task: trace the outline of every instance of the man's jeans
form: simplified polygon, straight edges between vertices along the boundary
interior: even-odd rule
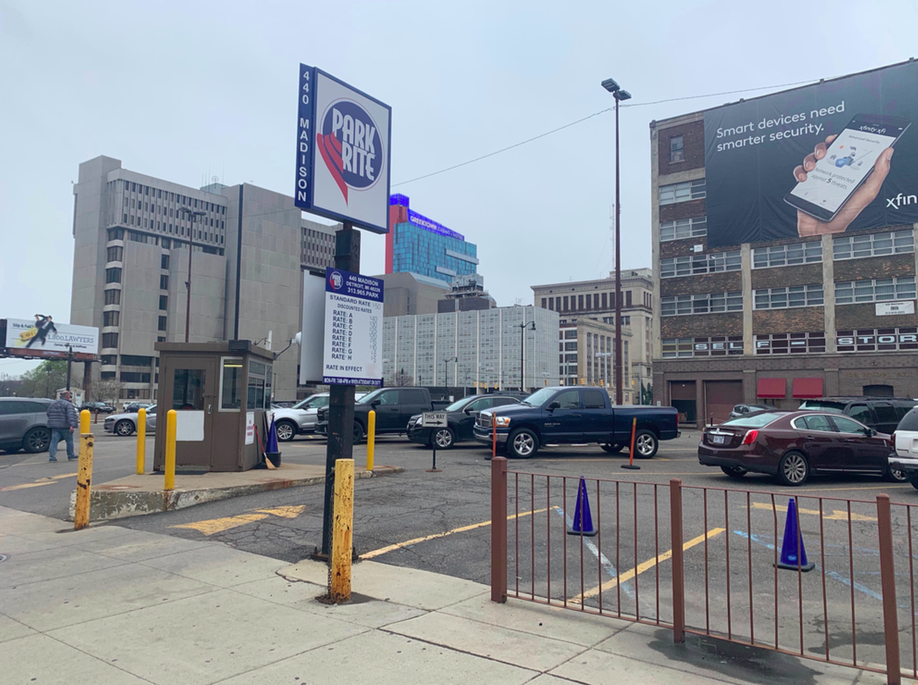
[[[67,455],[70,460],[75,459],[73,433],[69,428],[55,428],[51,430],[51,438],[49,448],[49,461],[56,461],[56,454],[59,441],[63,439],[66,443]]]

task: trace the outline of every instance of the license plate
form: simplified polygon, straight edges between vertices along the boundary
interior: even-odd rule
[[[709,437],[711,437],[712,444],[724,444],[725,440],[725,436],[719,435],[714,435]]]

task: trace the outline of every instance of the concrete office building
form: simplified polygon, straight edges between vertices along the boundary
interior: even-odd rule
[[[615,327],[612,323],[604,323],[597,319],[579,317],[573,320],[561,319],[559,326],[559,368],[563,385],[580,385],[604,387],[614,399],[616,386],[614,369]],[[630,326],[622,326],[623,350],[623,375],[627,378],[634,378],[630,354],[632,333]],[[623,403],[628,404],[640,403],[641,387],[636,378],[623,388]]]
[[[623,370],[626,377],[623,390],[632,392],[634,403],[642,403],[642,389],[648,397],[652,379],[652,353],[654,298],[651,268],[622,270],[621,290],[622,296],[623,351],[630,359],[630,367],[623,361]],[[614,339],[615,285],[614,271],[609,278],[531,286],[534,294],[534,304],[538,307],[559,312],[562,327],[569,327],[583,321],[592,320],[611,325]],[[560,375],[568,379],[592,376],[587,359],[567,349],[565,358],[561,360]],[[578,342],[582,338],[587,344],[592,340],[588,335],[604,336],[607,332],[582,330],[572,339],[565,339],[566,343]],[[618,381],[612,378],[613,385]]]
[[[799,222],[817,223],[788,205],[783,196],[796,186],[792,171],[806,152],[787,156],[780,174],[755,167],[770,153],[766,117],[755,131],[764,141],[746,154],[746,149],[730,148],[726,160],[706,156],[706,117],[745,115],[756,107],[781,109],[794,100],[807,117],[822,115],[811,105],[822,87],[835,99],[853,101],[854,83],[843,78],[651,123],[652,240],[655,316],[653,364],[655,400],[678,407],[683,424],[723,421],[735,403],[767,402],[789,410],[809,398],[834,395],[915,396],[918,392],[918,318],[915,314],[918,224],[896,222],[892,211],[886,225],[878,228],[842,227],[842,232],[806,235]],[[803,138],[799,148],[810,151],[830,133],[838,133],[853,114],[842,114],[820,134]],[[760,200],[760,185],[777,176],[783,185],[780,195]],[[782,220],[758,221],[759,211],[788,214]],[[732,211],[737,203],[755,203],[754,212]],[[751,241],[748,236],[765,234],[791,237]],[[884,78],[883,70],[856,77]],[[729,222],[720,213],[724,207],[732,212]],[[735,184],[728,192],[720,192],[726,183]],[[892,69],[915,69],[907,64]],[[867,93],[868,101],[881,99]]]
[[[530,390],[559,383],[557,357],[558,313],[528,305],[488,309],[384,318],[383,360],[384,383],[389,385],[409,382],[415,385],[464,387],[481,391],[497,388]],[[523,343],[524,380],[520,379],[521,339]]]
[[[272,334],[274,350],[280,350],[300,330],[303,272],[305,267],[324,268],[333,264],[335,227],[304,220],[290,197],[248,184],[225,186],[216,183],[199,190],[124,169],[119,160],[102,156],[80,164],[78,183],[74,187],[74,260],[71,323],[101,328],[101,364],[92,364],[92,380],[114,380],[120,384],[120,400],[157,400],[158,363],[155,342],[184,342],[189,240],[194,229],[190,342],[238,340],[262,341]],[[297,355],[295,350],[279,357],[275,364],[275,395],[283,400],[296,397]],[[202,212],[192,223],[183,210]]]
[[[443,281],[448,285],[457,276],[475,273],[479,262],[477,258],[477,246],[465,240],[464,236],[410,209],[408,196],[396,194],[390,197],[389,232],[386,237],[385,269],[387,274],[408,272]]]
[[[398,273],[385,274],[377,277],[384,281],[384,317],[437,313],[438,303],[449,291],[449,284],[439,279],[432,278],[415,273],[402,272]]]

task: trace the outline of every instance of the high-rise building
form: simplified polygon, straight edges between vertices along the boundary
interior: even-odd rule
[[[270,334],[278,351],[301,329],[303,269],[333,266],[335,227],[303,219],[290,197],[248,184],[226,186],[215,183],[200,190],[124,169],[120,160],[102,156],[80,164],[78,183],[74,187],[74,264],[70,322],[101,328],[100,364],[92,364],[92,379],[117,383],[121,400],[157,400],[158,356],[154,349],[155,342],[184,342],[185,334],[187,282],[189,278],[189,244],[192,238],[190,343],[244,339],[265,343]],[[282,400],[296,398],[297,354],[287,352],[275,362],[275,395]]]
[[[528,305],[421,315],[384,318],[383,363],[384,383],[391,385],[410,384],[428,386],[444,386],[485,389],[532,389],[559,384],[557,357],[558,313]],[[525,372],[521,381],[521,362]]]
[[[624,391],[631,390],[635,405],[648,400],[652,381],[653,286],[651,268],[622,270],[621,286],[622,298],[621,306],[623,335],[628,337],[622,351],[629,352],[630,368],[623,361],[623,373],[625,377]],[[591,320],[612,325],[614,339],[615,299],[614,271],[609,278],[531,286],[536,306],[559,312],[562,327],[570,327]],[[588,375],[609,379],[608,375],[596,375],[586,364],[597,363],[596,359],[585,359],[572,344],[580,341],[589,342],[588,334],[602,336],[607,333],[582,328],[564,343],[568,349],[562,350],[561,375],[569,381]],[[601,346],[596,352],[603,353]]]
[[[457,276],[476,273],[478,262],[476,245],[465,240],[464,236],[410,209],[408,196],[397,194],[390,197],[389,227],[390,231],[386,237],[386,274],[408,272],[445,281],[448,285]]]

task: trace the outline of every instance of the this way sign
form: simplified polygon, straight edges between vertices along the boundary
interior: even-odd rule
[[[423,427],[447,427],[447,416],[446,412],[425,412],[422,414],[421,425]]]

